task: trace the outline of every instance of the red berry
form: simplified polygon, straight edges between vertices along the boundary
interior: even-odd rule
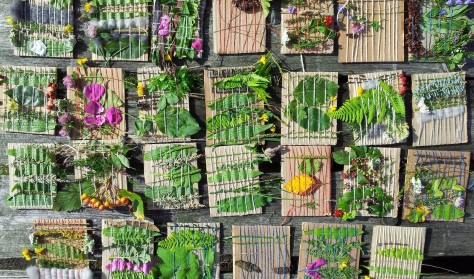
[[[346,173],[342,173],[342,178],[344,179],[348,179],[349,177],[350,176]]]
[[[343,217],[344,213],[342,210],[338,209],[336,209],[333,215],[335,217],[339,217],[339,218]]]
[[[406,93],[407,89],[406,85],[405,87],[404,85],[400,90],[400,94],[402,95]]]
[[[407,79],[404,75],[402,78],[401,76],[401,81],[404,82],[408,81],[407,80]]]

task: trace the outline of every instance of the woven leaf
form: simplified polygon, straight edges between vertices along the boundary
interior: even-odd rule
[[[187,250],[203,249],[213,247],[217,241],[216,237],[212,234],[203,232],[199,230],[178,230],[177,232],[173,232],[165,239],[158,242],[158,246],[172,251],[179,247],[183,247]]]
[[[423,252],[418,249],[414,248],[402,247],[394,247],[390,248],[382,249],[376,251],[377,254],[387,257],[406,260],[422,260],[424,259]]]
[[[259,195],[248,195],[244,196],[229,197],[217,201],[217,209],[219,213],[226,212],[244,212],[251,211],[257,208],[263,207],[273,200],[272,198]]]
[[[209,177],[208,180],[209,183],[214,183],[227,182],[234,181],[247,180],[252,179],[259,176],[259,175],[263,174],[263,172],[252,170],[241,169],[239,170],[233,170],[223,171]]]
[[[457,208],[451,204],[448,204],[444,205],[438,205],[435,207],[433,209],[432,215],[436,218],[446,220],[452,220],[456,219],[461,218],[465,215],[464,211]]]
[[[332,239],[344,239],[354,237],[363,234],[363,230],[355,228],[343,227],[320,227],[322,228],[317,228],[310,230],[309,230],[302,232],[306,235],[311,235],[315,236],[319,238]]]
[[[307,77],[299,82],[295,88],[293,92],[294,97],[301,103],[308,107],[320,105],[325,103],[331,99],[331,97],[336,96],[339,86],[339,85],[329,80],[323,78],[319,77]]]

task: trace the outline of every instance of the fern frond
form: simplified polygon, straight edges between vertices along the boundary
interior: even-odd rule
[[[380,85],[386,95],[389,99],[392,107],[395,112],[400,115],[405,116],[405,104],[403,98],[399,93],[392,89],[393,88],[386,83],[382,81],[380,81]]]
[[[217,240],[213,234],[205,233],[201,231],[197,230],[180,230],[176,232],[173,232],[165,239],[158,242],[158,246],[172,251],[179,247],[184,247],[188,250],[192,250],[213,247]]]

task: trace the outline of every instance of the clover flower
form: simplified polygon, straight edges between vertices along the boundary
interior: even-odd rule
[[[198,38],[196,38],[192,43],[191,45],[193,49],[194,48],[197,51],[202,51],[203,47],[203,43],[202,39]]]
[[[74,78],[69,74],[65,76],[62,81],[64,86],[67,88],[75,88],[76,86]]]

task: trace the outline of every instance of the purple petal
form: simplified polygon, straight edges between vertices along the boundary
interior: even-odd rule
[[[102,112],[103,112],[104,108],[101,104],[95,101],[91,101],[84,107],[84,111],[89,114],[94,115],[96,115]]]
[[[108,122],[113,125],[115,125],[119,124],[122,120],[122,113],[120,109],[114,107],[110,107],[112,108],[107,109],[106,113],[106,117]]]
[[[198,38],[196,38],[194,42],[192,42],[191,46],[197,51],[201,51],[203,47],[203,43],[202,39]]]
[[[84,96],[90,100],[91,101],[99,101],[100,99],[104,94],[106,89],[105,88],[102,84],[90,84],[86,85],[83,92]]]
[[[126,264],[127,268],[127,270],[132,270],[133,268],[133,264],[131,262],[127,262]]]
[[[134,264],[134,266],[133,270],[136,272],[141,272],[140,266],[138,264]]]
[[[93,116],[88,116],[84,117],[84,120],[86,128],[94,128],[94,126],[100,126],[104,124],[105,122],[105,117],[101,115],[97,115]]]

